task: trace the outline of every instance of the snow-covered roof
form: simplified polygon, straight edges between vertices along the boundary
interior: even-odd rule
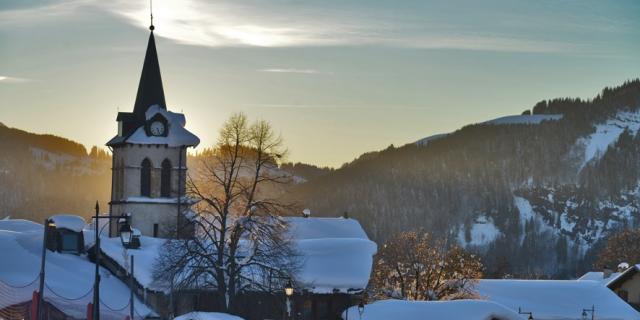
[[[583,309],[595,306],[596,318],[601,320],[612,319],[623,320],[640,319],[640,314],[608,288],[595,281],[559,280],[480,280],[475,288],[482,298],[501,304],[513,310],[520,308],[525,311],[533,312],[533,316],[536,320],[543,319],[556,320],[567,319],[580,319]]]
[[[162,115],[166,119],[168,124],[167,129],[168,131],[167,136],[148,136],[143,125],[134,131],[134,133],[125,140],[126,143],[139,144],[151,144],[168,145],[169,147],[190,146],[197,146],[200,142],[199,138],[190,132],[185,127],[186,121],[184,115],[180,113],[176,113],[163,109],[157,105],[152,105],[145,113],[146,120],[149,120],[158,114]]]
[[[637,264],[630,267],[624,271],[622,272],[617,273],[611,276],[605,284],[607,287],[612,288],[625,281],[631,277],[636,273],[640,271],[640,264]]]
[[[514,320],[525,319],[512,310],[491,301],[475,300],[431,301],[381,300],[365,306],[364,311],[361,318],[359,315],[357,306],[350,307],[348,311],[349,315],[349,319],[374,320],[385,320],[394,319],[413,320],[436,319],[477,320]],[[342,319],[347,319],[346,310],[342,315]]]
[[[166,239],[157,238],[144,236],[140,236],[141,246],[137,249],[127,250],[128,256],[134,256],[135,261],[134,276],[140,285],[148,289],[158,291],[162,291],[167,288],[155,282],[153,278],[153,270],[156,259],[161,251]],[[108,256],[121,266],[127,266],[129,262],[124,259],[129,259],[123,255],[123,247],[119,237],[107,238],[109,237],[101,237],[101,250]]]
[[[373,264],[373,256],[377,250],[377,245],[369,239],[357,220],[340,218],[308,218],[288,217],[284,219],[289,223],[292,239],[302,256],[302,267],[296,277],[297,284],[303,288],[316,293],[331,293],[335,290],[346,292],[361,290],[367,287]],[[134,276],[141,285],[149,289],[159,291],[166,290],[163,285],[155,282],[152,275],[155,261],[166,240],[152,237],[140,236],[141,248],[127,251],[135,257],[135,263]],[[122,253],[122,246],[119,238],[104,238],[101,245],[103,252],[122,266],[126,265]]]
[[[60,214],[52,216],[50,219],[56,226],[56,228],[64,228],[76,232],[82,232],[82,231],[86,224],[85,220],[81,217],[76,215]]]
[[[336,290],[343,292],[365,289],[368,283],[373,265],[373,256],[377,250],[377,245],[369,239],[358,221],[354,219],[334,218],[314,218],[287,217],[292,237],[302,255],[303,264],[296,278],[299,285],[308,290],[317,293],[330,293]]]
[[[43,229],[42,225],[24,220],[1,220],[0,225],[0,250],[3,260],[0,264],[0,291],[9,290],[10,295],[0,295],[0,309],[11,305],[23,303],[31,300],[33,291],[37,291],[39,270],[41,260]],[[91,263],[85,255],[62,254],[55,252],[47,251],[46,259],[44,299],[69,316],[81,319],[85,317],[87,304],[92,301],[92,288],[94,280],[95,264]],[[129,287],[116,277],[111,275],[108,270],[101,268],[100,272],[102,276],[100,288],[100,297],[103,307],[101,311],[103,319],[123,319],[128,313],[128,307],[124,308],[129,302]],[[140,301],[136,298],[135,311],[139,314],[145,316],[154,313]],[[110,311],[109,308],[114,309],[124,309],[120,311]]]
[[[592,271],[586,273],[577,280],[582,281],[597,281],[605,285],[611,281],[613,279],[617,278],[621,273],[618,272],[612,273],[607,277],[604,277],[604,272]]]
[[[178,316],[173,320],[244,320],[237,316],[232,315],[224,313],[210,312],[191,312],[186,314]]]

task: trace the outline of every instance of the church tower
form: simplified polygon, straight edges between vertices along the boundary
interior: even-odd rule
[[[185,129],[185,118],[183,114],[171,112],[167,110],[153,31],[152,24],[133,112],[119,112],[117,116],[118,134],[106,144],[112,151],[112,183],[110,207],[110,215],[130,214],[132,227],[138,229],[145,236],[168,238],[183,236],[177,233],[178,227],[184,225],[184,213],[189,210],[190,202],[185,196],[185,188],[187,164],[186,150],[199,144],[199,138]],[[117,237],[118,224],[112,222],[109,234]]]

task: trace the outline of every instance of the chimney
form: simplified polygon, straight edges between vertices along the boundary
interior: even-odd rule
[[[613,271],[611,269],[608,265],[604,265],[606,266],[603,266],[603,279],[605,279],[609,278],[612,274]]]

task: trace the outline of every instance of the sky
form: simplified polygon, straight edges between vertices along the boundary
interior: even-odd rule
[[[185,113],[188,128],[202,139],[201,148],[214,145],[220,125],[234,112],[244,112],[252,119],[268,120],[283,137],[289,151],[288,160],[337,167],[363,153],[383,149],[392,144],[400,146],[434,134],[451,132],[465,125],[522,112],[541,100],[559,97],[594,97],[604,86],[615,86],[640,75],[640,1],[560,0],[521,1],[431,0],[245,0],[154,0],[153,7],[156,40],[168,109]],[[56,134],[90,146],[102,145],[117,133],[116,112],[132,110],[148,38],[149,2],[145,0],[0,0],[0,123],[28,131]]]

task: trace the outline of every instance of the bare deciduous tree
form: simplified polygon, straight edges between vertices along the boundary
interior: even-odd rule
[[[479,258],[457,246],[448,247],[445,241],[434,240],[428,233],[418,232],[403,232],[390,239],[379,251],[375,262],[372,283],[373,289],[378,297],[386,298],[390,297],[411,300],[437,300],[458,299],[473,296],[473,283],[482,276],[483,267]]]
[[[217,291],[223,311],[233,310],[235,298],[245,290],[258,291],[280,290],[283,281],[292,276],[298,266],[296,259],[297,255],[287,235],[287,223],[277,215],[289,207],[269,197],[263,189],[273,185],[288,183],[291,178],[277,169],[278,162],[285,154],[281,138],[274,133],[269,123],[261,120],[250,124],[244,114],[234,114],[222,127],[216,147],[209,151],[196,172],[190,175],[188,185],[188,195],[198,202],[191,208],[190,220],[195,230],[193,239],[168,241],[156,265],[155,277],[170,282],[174,288],[206,288]]]

